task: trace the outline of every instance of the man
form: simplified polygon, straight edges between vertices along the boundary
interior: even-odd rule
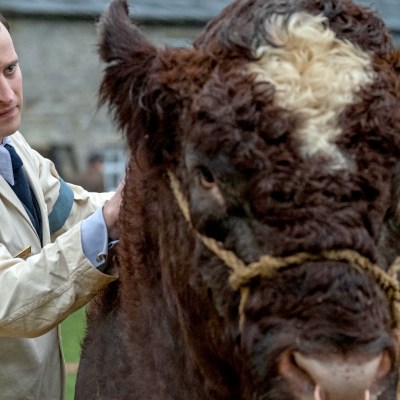
[[[64,398],[64,369],[57,323],[86,303],[100,290],[116,278],[102,272],[107,255],[108,239],[118,239],[117,223],[121,194],[121,186],[115,195],[90,193],[79,187],[66,184],[58,175],[52,163],[30,148],[18,130],[20,125],[23,100],[21,71],[6,20],[0,16],[0,366],[0,400],[58,400]],[[25,177],[25,190],[19,191],[21,172]]]

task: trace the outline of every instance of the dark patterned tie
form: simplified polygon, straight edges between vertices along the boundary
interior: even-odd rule
[[[9,151],[11,158],[12,165],[13,169],[14,179],[14,186],[10,185],[14,192],[20,200],[23,205],[39,236],[41,243],[42,241],[42,237],[41,218],[40,209],[36,199],[22,168],[23,163],[21,159],[12,146],[6,144],[4,147]]]

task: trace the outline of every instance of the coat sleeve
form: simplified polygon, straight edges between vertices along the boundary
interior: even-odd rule
[[[52,162],[44,158],[31,149],[20,134],[13,134],[13,142],[22,158],[42,210],[43,230],[43,248],[34,233],[25,222],[21,222],[21,214],[14,211],[12,205],[3,204],[0,220],[3,224],[0,229],[0,269],[0,336],[21,337],[34,337],[42,335],[54,327],[71,313],[80,308],[115,278],[98,271],[84,255],[81,242],[81,221],[90,215],[110,197],[112,193],[100,194],[87,192],[80,187],[65,183],[58,174]],[[32,255],[26,259],[16,257],[16,248],[24,248],[27,243],[32,243]]]
[[[45,246],[40,253],[32,256],[26,260],[13,258],[4,245],[0,245],[0,306],[0,336],[36,337],[45,333],[55,326],[70,314],[85,304],[97,293],[116,278],[102,273],[92,266],[83,254],[80,236],[80,223],[56,239],[54,243]]]

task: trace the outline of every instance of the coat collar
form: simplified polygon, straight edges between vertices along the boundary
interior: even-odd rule
[[[0,176],[2,176],[6,181],[12,185],[14,185],[14,178],[12,165],[11,158],[9,152],[5,149],[4,144],[8,144],[12,145],[10,137],[4,137],[0,143]]]
[[[10,186],[7,179],[2,175],[2,171],[0,169],[0,201],[7,202],[10,210],[13,208],[16,212],[18,212],[31,228],[33,234],[38,238],[36,239],[40,241],[35,229],[24,207]],[[23,168],[29,182],[36,197],[39,195],[38,190],[36,186],[33,181],[32,175],[32,171],[26,165],[30,163],[24,157],[24,152],[19,151],[18,146],[14,146],[10,137],[5,137],[2,141],[2,145],[7,144],[13,145],[16,149],[18,153],[23,160],[24,164]],[[43,222],[43,211],[41,206],[42,220]],[[10,167],[12,172],[12,166]],[[9,151],[5,150],[7,153]],[[2,155],[0,153],[0,158]]]

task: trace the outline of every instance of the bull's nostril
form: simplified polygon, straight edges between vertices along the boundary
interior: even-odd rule
[[[382,355],[381,361],[377,372],[376,380],[379,380],[387,375],[390,371],[392,367],[392,361],[389,352],[385,350]]]
[[[314,400],[322,400],[320,390],[320,386],[318,385],[315,386],[314,396]]]
[[[297,363],[295,359],[294,355],[292,351],[285,351],[281,356],[279,361],[278,368],[279,374],[285,378],[288,382],[292,389],[296,393],[303,393],[311,398],[313,394],[315,387],[315,383],[311,378]]]

